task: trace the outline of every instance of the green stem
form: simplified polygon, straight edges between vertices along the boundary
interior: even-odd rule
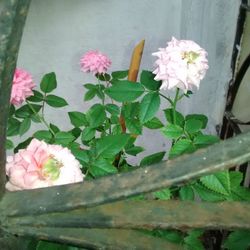
[[[176,105],[178,100],[179,92],[179,88],[177,88],[175,97],[173,103],[172,107],[173,109],[173,122],[175,126],[176,123]]]
[[[173,101],[169,98],[159,92],[160,97],[161,96],[165,99],[173,106]]]
[[[50,128],[49,124],[45,121],[44,117],[38,114],[30,103],[26,100],[27,105],[29,106],[32,111],[38,118],[48,129],[52,134],[54,137],[55,135],[54,131]]]
[[[100,93],[102,92],[101,87],[100,88],[101,84],[99,78],[97,78],[98,80],[98,86]],[[100,99],[102,100],[102,105],[106,104],[105,103],[105,96],[104,94],[104,98]]]

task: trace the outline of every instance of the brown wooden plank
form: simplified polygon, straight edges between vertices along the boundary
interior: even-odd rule
[[[29,215],[72,210],[82,207],[88,207],[119,200],[135,195],[153,191],[173,185],[179,185],[187,182],[207,174],[232,167],[250,160],[250,134],[249,132],[198,151],[193,154],[183,156],[176,159],[147,167],[141,168],[128,173],[114,175],[98,179],[94,181],[86,181],[83,183],[33,190],[10,192],[5,195],[0,204],[0,211],[2,216]]]
[[[43,228],[33,227],[17,227],[10,229],[10,233],[13,233],[17,235],[21,235],[34,237],[38,239],[47,240],[60,243],[74,245],[79,247],[83,247],[89,249],[102,249],[129,250],[133,249],[144,250],[160,249],[175,250],[179,250],[183,247],[169,242],[165,240],[148,235],[138,231],[132,230],[127,230],[119,229],[121,230],[109,229],[94,229],[60,228],[49,228],[41,227]]]
[[[71,211],[64,213],[53,213],[36,216],[15,217],[8,219],[6,226],[13,227],[25,226],[48,227],[64,227],[87,228],[114,228],[137,229],[175,229],[192,228],[215,229],[250,229],[250,203],[245,202],[225,202],[215,203],[203,202],[181,201],[172,200],[168,201],[129,201],[127,200],[85,209],[80,209]]]
[[[0,3],[0,199],[3,194],[5,190],[5,183],[6,179],[5,168],[5,150],[6,130],[9,107],[9,102],[12,82],[14,70],[15,70],[18,51],[23,29],[27,14],[30,2],[30,0],[1,0]]]

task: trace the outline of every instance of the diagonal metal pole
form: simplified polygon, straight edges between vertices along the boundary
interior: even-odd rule
[[[5,171],[5,163],[6,157],[5,153],[6,131],[7,122],[9,107],[9,102],[13,75],[16,65],[17,56],[24,26],[28,10],[30,4],[30,0],[1,0],[0,3],[0,198],[3,196],[5,189],[6,176]]]

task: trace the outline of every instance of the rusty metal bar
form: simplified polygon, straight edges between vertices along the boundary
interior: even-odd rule
[[[165,201],[156,200],[134,201],[120,201],[91,208],[74,210],[66,213],[53,213],[35,216],[29,216],[8,218],[7,224],[2,227],[14,228],[22,226],[44,227],[97,228],[112,228],[135,229],[181,229],[185,228],[222,229],[232,230],[239,229],[250,229],[250,203],[245,202],[226,202],[214,203],[204,202],[182,201],[173,200]]]
[[[14,70],[15,70],[18,51],[23,29],[27,14],[30,2],[30,0],[2,0],[0,3],[0,198],[4,194],[6,177],[5,170],[5,150],[6,130],[9,107],[9,102],[12,82]]]
[[[142,168],[127,173],[114,175],[102,178],[92,181],[86,181],[83,183],[61,186],[56,186],[49,188],[12,192],[6,194],[0,204],[0,211],[3,216],[14,216],[42,214],[52,212],[61,212],[84,207],[89,207],[124,199],[128,197],[156,190],[174,185],[179,185],[220,170],[226,169],[250,160],[250,132],[248,132],[198,151],[192,154],[188,154],[173,160]]]

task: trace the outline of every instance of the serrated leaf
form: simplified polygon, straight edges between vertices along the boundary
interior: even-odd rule
[[[54,95],[47,95],[45,100],[47,104],[53,107],[63,107],[68,105],[68,104],[65,99],[62,98],[58,96]]]
[[[89,171],[94,177],[98,177],[107,175],[117,173],[118,171],[108,160],[101,158],[97,160],[96,160],[93,164],[89,169]]]
[[[179,127],[181,126],[170,124],[169,124],[165,127],[161,128],[162,133],[168,138],[172,139],[176,139],[180,137],[183,134],[184,130],[183,132],[183,128]]]
[[[240,186],[235,186],[237,187],[232,187],[231,193],[233,198],[233,200],[240,201],[248,201],[249,203],[250,199],[250,192],[249,188],[247,188]]]
[[[111,73],[112,77],[116,79],[123,79],[127,77],[128,75],[128,70],[123,70],[125,71],[115,71]]]
[[[205,115],[201,114],[189,114],[191,115],[187,115],[185,118],[186,121],[190,119],[194,120],[198,120],[202,122],[202,127],[200,128],[205,129],[207,125],[208,119]]]
[[[246,250],[250,248],[250,231],[248,230],[239,230],[232,232],[225,241],[223,245],[223,247],[229,250]]]
[[[106,103],[105,108],[111,115],[119,115],[120,113],[120,109],[117,105],[113,104],[107,104]]]
[[[69,117],[72,125],[76,127],[87,126],[88,124],[86,117],[87,116],[83,113],[75,111],[76,112],[68,112]]]
[[[21,118],[27,118],[34,114],[33,110],[37,113],[39,112],[42,106],[40,105],[34,104],[30,104],[30,106],[26,104],[27,105],[22,106],[21,108],[17,109],[15,113],[16,117]],[[32,109],[30,107],[31,105]]]
[[[215,192],[225,195],[230,195],[231,191],[230,183],[230,179],[228,171],[223,171],[210,175],[201,177],[200,180],[203,185],[209,189]]]
[[[158,93],[154,92],[150,92],[144,96],[141,102],[140,107],[139,120],[140,118],[141,123],[145,123],[154,117],[154,116],[158,110],[160,105],[160,98]]]
[[[91,89],[87,91],[84,96],[84,101],[88,101],[94,98],[96,94],[96,89]]]
[[[173,111],[173,109],[169,108],[171,109],[165,109],[164,112],[166,119],[169,123],[174,124]],[[183,127],[184,125],[184,118],[182,114],[177,111],[176,112],[176,125],[181,126],[179,127]]]
[[[40,84],[40,86],[41,90],[45,93],[49,93],[53,91],[57,87],[57,83],[56,76],[54,72],[49,73],[44,75]]]
[[[95,136],[96,130],[92,128],[88,127],[87,127],[83,129],[81,139],[83,141],[88,141],[94,138]]]
[[[194,192],[191,186],[185,186],[181,187],[181,188],[179,192],[179,195],[181,200],[194,200]]]
[[[201,147],[205,147],[209,145],[213,144],[217,142],[219,142],[220,139],[216,136],[210,135],[198,135],[194,138],[193,142],[196,146]]]
[[[163,189],[159,191],[153,192],[154,197],[159,199],[162,200],[169,200],[171,197],[171,192],[169,188],[165,188],[167,189]]]
[[[142,134],[142,126],[139,121],[140,120],[134,119],[132,119],[126,118],[125,122],[126,126],[130,133],[138,135]]]
[[[229,174],[230,181],[232,189],[234,187],[240,186],[240,185],[243,180],[243,173],[242,173],[238,171],[230,171]]]
[[[71,134],[73,133],[69,132],[59,131],[61,132],[56,133],[55,138],[55,143],[57,144],[66,145],[73,141],[74,139],[75,141],[75,137]]]
[[[149,165],[152,165],[157,163],[161,161],[162,161],[163,158],[166,152],[160,152],[156,153],[149,155],[145,157],[141,160],[140,165],[141,167]]]
[[[25,118],[21,123],[19,129],[19,135],[21,136],[26,133],[29,129],[31,125],[31,119],[29,118]]]
[[[200,235],[196,236],[191,234],[192,235],[189,235],[184,238],[185,248],[185,249],[190,250],[205,250],[205,249],[201,241],[198,237],[200,237]]]
[[[52,136],[52,135],[49,131],[43,130],[38,130],[40,131],[36,131],[33,135],[33,137],[39,140],[44,140],[45,142],[49,142],[51,140]]]
[[[132,147],[131,147],[125,150],[125,151],[127,154],[135,156],[140,153],[144,151],[145,149],[142,147],[138,146],[134,146]]]
[[[135,100],[144,93],[144,89],[142,85],[139,83],[137,83],[125,80],[119,80],[121,81],[116,80],[112,86],[104,90],[105,93],[110,97],[116,101],[121,102],[131,102]]]
[[[190,152],[194,150],[194,148],[192,144],[192,141],[191,141],[187,139],[180,139],[182,140],[178,140],[172,147],[169,152],[169,159],[172,159],[185,153],[186,153]]]
[[[128,134],[121,134],[119,135],[110,135],[96,140],[96,151],[98,156],[102,156],[104,158],[111,158],[113,157],[123,149],[128,142],[130,137]]]
[[[185,130],[189,133],[191,134],[197,132],[201,129],[203,125],[202,121],[193,119],[188,119],[187,121],[186,119],[185,126]]]
[[[84,162],[86,165],[90,160],[90,159],[87,151],[79,148],[71,148],[71,151],[76,158],[77,159],[81,162]]]
[[[159,89],[161,85],[161,82],[159,81],[154,80],[155,75],[150,71],[143,70],[140,76],[140,80],[141,84],[143,84],[147,89],[152,90],[154,91]]]
[[[31,102],[42,102],[44,97],[43,98],[43,94],[40,92],[36,90],[33,90],[33,96],[28,97],[27,100]]]
[[[95,104],[90,108],[86,114],[86,118],[89,123],[89,126],[92,128],[96,128],[100,126],[104,122],[106,118],[106,114],[104,106],[100,104]]]

